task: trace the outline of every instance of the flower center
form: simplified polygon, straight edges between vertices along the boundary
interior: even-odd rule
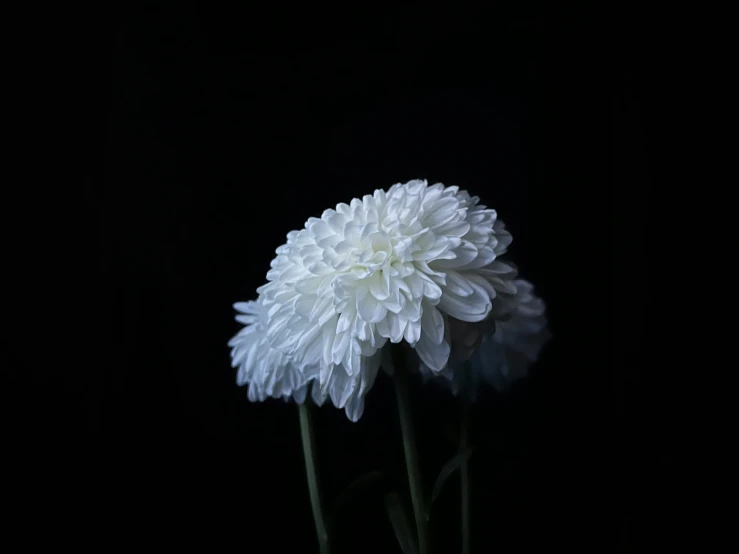
[[[404,237],[393,237],[382,231],[376,231],[363,237],[354,237],[343,241],[337,245],[336,252],[345,256],[342,265],[353,271],[366,272],[371,275],[378,271],[382,272],[387,271],[396,276],[400,272],[404,273],[404,266],[412,262],[411,250],[412,246],[410,238]]]

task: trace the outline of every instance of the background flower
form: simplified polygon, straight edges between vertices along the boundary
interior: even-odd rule
[[[301,369],[291,362],[286,355],[270,346],[266,333],[267,325],[267,313],[261,299],[254,301],[235,303],[234,307],[238,313],[236,320],[245,325],[228,343],[231,348],[232,367],[237,368],[237,385],[248,386],[248,397],[251,402],[263,401],[268,397],[292,399],[299,403],[304,403],[309,389],[313,400],[317,405],[322,405],[328,396],[336,407],[344,408],[349,419],[356,422],[364,410],[364,395],[374,382],[379,369],[379,357],[369,358],[362,361],[362,367],[358,375],[351,379],[340,367],[332,377],[324,391],[317,385],[318,365],[308,366]]]
[[[457,338],[453,343],[453,362],[442,372],[436,375],[422,363],[421,372],[427,380],[437,376],[442,378],[436,380],[451,388],[454,395],[463,393],[472,399],[476,397],[479,386],[483,380],[501,392],[507,390],[512,382],[527,375],[529,367],[537,360],[542,348],[551,338],[545,314],[546,308],[544,301],[534,294],[534,287],[529,281],[515,280],[517,293],[506,309],[502,309],[498,319],[492,317],[482,324],[470,325],[463,322],[453,322],[450,326]]]
[[[304,402],[309,384],[317,375],[317,368],[306,367],[299,370],[284,354],[270,346],[266,336],[267,320],[267,313],[260,299],[253,301],[235,303],[234,308],[239,314],[234,318],[245,325],[228,343],[231,348],[232,367],[237,368],[236,382],[240,386],[248,386],[248,397],[251,402],[264,401],[267,397],[282,398],[286,400],[291,398],[300,403]]]
[[[496,213],[457,187],[446,187],[439,183],[429,187],[425,180],[416,180],[368,195],[324,212],[320,218],[310,218],[302,230],[289,233],[287,243],[279,248],[267,276],[269,283],[258,289],[268,313],[266,334],[270,345],[303,371],[318,367],[322,395],[327,393],[340,408],[354,398],[361,416],[360,400],[372,385],[380,362],[380,350],[389,341],[394,344],[404,340],[414,347],[427,368],[433,372],[444,370],[450,358],[451,340],[447,317],[467,323],[481,322],[515,295],[515,267],[499,259],[512,240]]]

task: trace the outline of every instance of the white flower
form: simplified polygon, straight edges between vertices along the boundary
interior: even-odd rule
[[[260,297],[257,301],[240,302],[233,305],[238,313],[235,320],[246,325],[227,343],[231,348],[232,367],[237,368],[237,385],[242,386],[248,385],[248,397],[251,402],[263,401],[268,397],[292,399],[299,403],[304,403],[309,387],[313,401],[321,406],[328,395],[334,404],[344,408],[350,420],[357,421],[364,410],[364,395],[373,383],[379,368],[379,364],[368,364],[364,372],[365,382],[355,387],[344,371],[338,372],[328,391],[324,393],[315,381],[318,376],[318,365],[304,367],[300,370],[282,353],[270,346],[266,333],[267,327],[267,312]]]
[[[509,304],[508,313],[501,314],[500,319],[491,318],[485,328],[466,325],[463,329],[458,322],[452,324],[452,328],[460,327],[457,331],[459,338],[458,343],[453,343],[453,350],[457,350],[454,345],[459,344],[460,353],[454,356],[455,362],[441,373],[455,395],[463,392],[474,400],[481,382],[485,381],[501,392],[507,390],[512,382],[527,375],[528,369],[537,359],[542,348],[552,338],[547,326],[546,309],[544,301],[534,294],[533,284],[524,280],[515,280],[517,294]],[[433,373],[421,364],[421,372],[427,379],[434,377]],[[468,345],[475,342],[479,344],[471,350]],[[465,368],[465,361],[469,362]]]
[[[300,370],[282,353],[270,346],[266,336],[267,324],[267,314],[260,300],[234,303],[234,309],[240,314],[235,317],[237,321],[246,325],[227,343],[231,348],[232,367],[237,368],[237,385],[242,386],[248,385],[248,397],[251,402],[263,401],[268,397],[290,399],[291,397],[299,403],[304,402],[309,384],[317,377],[318,367],[305,367]]]
[[[472,360],[472,369],[479,367],[488,382],[500,390],[506,390],[511,382],[527,375],[529,367],[537,360],[542,349],[552,337],[547,325],[546,306],[543,300],[534,294],[534,287],[530,282],[519,279],[516,283],[518,292],[516,298],[515,306],[510,318],[499,323],[495,333],[488,341],[484,341]],[[490,342],[489,347],[485,342]]]
[[[479,204],[479,199],[458,188],[417,180],[383,189],[324,212],[320,218],[310,218],[302,230],[289,233],[287,243],[279,248],[267,276],[269,283],[258,289],[268,312],[267,338],[270,346],[281,353],[302,371],[318,366],[321,389],[339,407],[346,407],[351,399],[357,402],[369,390],[379,367],[382,346],[406,340],[432,372],[444,370],[451,352],[447,317],[466,322],[481,322],[515,293],[515,267],[498,259],[512,241],[495,211]]]

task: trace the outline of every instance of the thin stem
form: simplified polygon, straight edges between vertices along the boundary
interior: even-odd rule
[[[461,483],[461,519],[462,547],[462,554],[470,554],[470,498],[469,475],[469,457],[463,459],[460,469]],[[468,445],[469,419],[469,406],[463,399],[461,407],[460,428],[460,452],[464,451]]]
[[[393,358],[394,365],[393,376],[395,383],[395,388],[406,463],[418,539],[419,553],[426,554],[430,553],[426,516],[426,511],[422,487],[422,483],[418,460],[407,379],[407,361],[402,359],[402,355],[398,352]],[[398,346],[396,352],[403,347]]]
[[[318,477],[316,467],[315,447],[312,416],[310,408],[307,402],[298,405],[299,410],[302,444],[305,461],[306,473],[309,489],[311,503],[321,554],[328,554],[330,553],[328,536],[322,510]]]

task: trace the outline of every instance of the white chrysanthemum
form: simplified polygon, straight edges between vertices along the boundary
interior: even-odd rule
[[[487,382],[499,391],[506,391],[512,382],[526,376],[529,368],[537,359],[542,348],[552,338],[547,326],[546,309],[544,301],[534,294],[533,284],[524,280],[515,280],[517,294],[509,304],[508,313],[501,315],[501,319],[495,320],[491,318],[490,323],[485,329],[478,326],[462,325],[458,322],[452,324],[453,330],[457,331],[459,342],[453,342],[454,361],[440,374],[443,378],[438,380],[447,384],[455,395],[463,391],[469,397],[474,398],[482,381]],[[436,375],[421,363],[421,373],[428,379]],[[470,349],[469,344],[480,343]]]
[[[263,401],[268,397],[292,399],[299,403],[304,403],[309,387],[313,401],[321,406],[328,395],[334,404],[345,408],[348,418],[356,422],[364,410],[364,394],[373,383],[379,368],[379,364],[367,368],[365,386],[355,387],[345,372],[338,372],[337,377],[328,391],[324,393],[315,381],[318,376],[318,365],[304,367],[299,370],[283,353],[271,347],[267,338],[267,313],[261,298],[256,301],[234,303],[234,307],[239,313],[235,319],[245,325],[228,343],[231,348],[232,367],[237,368],[237,385],[248,386],[248,397],[251,402]]]
[[[371,385],[379,365],[381,347],[404,340],[413,346],[426,366],[436,373],[446,367],[451,352],[447,317],[466,322],[484,321],[502,300],[515,294],[515,267],[498,259],[512,241],[495,211],[480,204],[478,198],[456,188],[417,180],[383,189],[324,212],[320,218],[310,218],[302,230],[289,233],[287,243],[279,248],[267,277],[270,282],[259,289],[268,312],[268,337],[270,346],[286,356],[300,369],[318,366],[321,387],[340,408],[355,394],[364,395]],[[332,392],[339,382],[342,394]]]
[[[267,337],[267,312],[260,300],[235,303],[234,307],[239,313],[235,319],[246,325],[227,343],[231,348],[232,367],[237,368],[237,385],[242,386],[248,385],[248,397],[251,402],[263,401],[268,397],[293,399],[300,403],[305,401],[308,387],[312,380],[316,378],[318,373],[318,366],[298,369],[284,354],[270,346]]]

